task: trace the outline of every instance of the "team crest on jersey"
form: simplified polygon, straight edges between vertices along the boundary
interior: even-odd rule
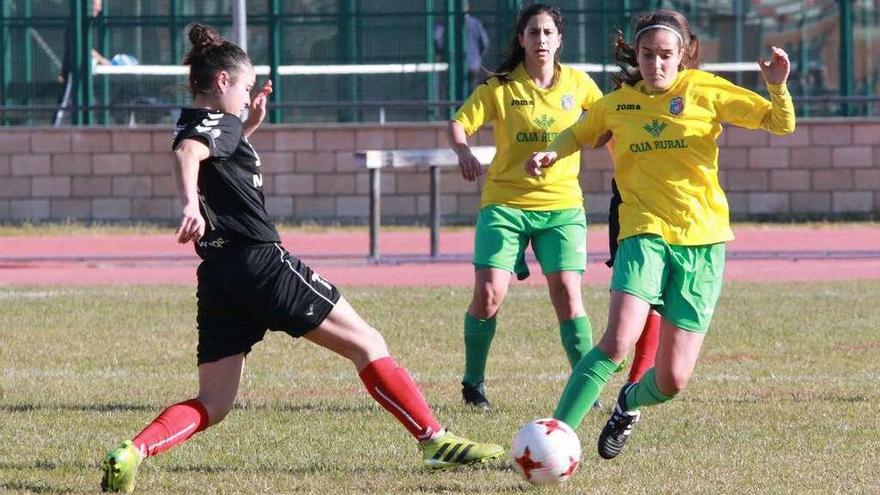
[[[566,94],[562,96],[561,104],[563,109],[567,111],[574,108],[574,96],[570,94]]]
[[[669,110],[671,114],[677,116],[681,114],[684,108],[684,102],[682,97],[678,96],[670,100],[669,106]]]

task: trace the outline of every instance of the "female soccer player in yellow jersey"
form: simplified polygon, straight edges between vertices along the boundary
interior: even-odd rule
[[[506,295],[512,272],[522,279],[529,276],[524,251],[530,242],[548,283],[550,297],[559,321],[562,342],[572,367],[592,345],[591,327],[582,302],[581,279],[586,263],[586,222],[579,179],[580,157],[577,150],[561,160],[547,173],[537,177],[526,174],[521,165],[531,154],[544,148],[561,131],[574,124],[585,109],[601,97],[601,92],[590,77],[558,62],[563,32],[563,19],[557,7],[535,3],[520,12],[508,57],[490,77],[476,88],[449,124],[451,146],[458,156],[463,179],[473,181],[484,174],[481,164],[471,152],[466,138],[485,124],[493,123],[497,151],[486,176],[476,228],[474,257],[475,283],[473,297],[464,318],[465,364],[462,393],[464,402],[482,408],[489,408],[484,386],[486,361],[496,326],[496,315]]]
[[[598,453],[607,460],[618,455],[640,416],[638,408],[669,401],[684,389],[693,371],[721,289],[725,258],[725,242],[732,239],[727,201],[718,181],[718,142],[722,122],[752,129],[762,128],[776,134],[789,134],[795,129],[795,115],[786,84],[790,63],[784,51],[771,46],[771,59],[758,61],[771,101],[712,74],[696,70],[699,46],[686,18],[676,11],[660,10],[637,19],[633,47],[619,38],[615,55],[623,69],[620,87],[594,104],[586,118],[564,132],[544,151],[533,154],[525,164],[529,174],[547,173],[582,146],[593,146],[613,133],[615,178],[621,194],[619,248],[613,266],[608,326],[599,343],[576,365],[553,415],[575,429],[611,375],[638,338],[651,306],[657,307],[662,317],[660,341],[655,365],[638,383],[625,385],[620,391],[614,412],[599,436]]]

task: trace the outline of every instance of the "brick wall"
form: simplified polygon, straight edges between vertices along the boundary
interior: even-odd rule
[[[0,135],[0,221],[49,220],[175,220],[179,212],[171,174],[170,131],[164,128],[62,129],[6,128]],[[736,219],[765,219],[877,217],[880,212],[880,120],[811,119],[799,122],[796,133],[784,137],[729,127],[721,137],[721,177]],[[353,151],[358,149],[431,148],[447,146],[444,124],[410,124],[368,125],[265,126],[252,137],[252,142],[260,154],[269,211],[278,218],[294,221],[362,223],[368,219],[369,174],[354,163]],[[382,175],[383,221],[405,223],[424,221],[429,209],[427,172],[411,170],[384,171]],[[606,218],[612,164],[606,150],[584,151],[581,178],[588,210],[594,220]],[[479,185],[464,182],[454,169],[442,172],[442,211],[446,222],[471,223],[479,202]],[[472,139],[473,144],[492,145],[491,132],[485,129]]]

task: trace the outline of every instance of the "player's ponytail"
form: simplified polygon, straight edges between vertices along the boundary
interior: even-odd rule
[[[188,36],[192,46],[183,59],[183,64],[190,66],[189,83],[189,88],[192,95],[212,93],[216,74],[221,71],[227,71],[234,81],[241,67],[253,65],[250,58],[242,49],[233,43],[223,39],[215,29],[195,22],[188,28]]]
[[[510,74],[519,64],[525,60],[525,50],[521,45],[519,41],[519,36],[525,33],[525,30],[531,18],[538,14],[545,13],[552,18],[559,34],[562,35],[564,28],[564,21],[559,8],[546,4],[533,4],[520,11],[517,19],[515,31],[512,38],[507,56],[495,71],[488,71],[491,77],[498,77],[503,84],[512,81]],[[561,45],[555,56],[557,64],[561,51]]]
[[[614,51],[614,57],[617,64],[621,69],[619,73],[612,75],[612,80],[618,87],[623,84],[633,85],[642,79],[638,66],[637,56],[639,36],[652,28],[668,29],[676,33],[681,41],[681,47],[683,54],[679,70],[699,67],[699,60],[700,44],[686,17],[679,12],[672,10],[658,10],[637,18],[634,24],[634,30],[636,37],[631,45],[625,40],[622,33],[618,30]]]

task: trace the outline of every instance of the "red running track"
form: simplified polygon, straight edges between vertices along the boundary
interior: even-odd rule
[[[177,245],[170,230],[167,235],[108,235],[9,237],[0,238],[0,285],[118,285],[151,284],[195,285],[195,270],[198,260],[190,246]],[[291,231],[282,234],[284,245],[335,284],[346,286],[466,286],[473,284],[473,269],[470,261],[474,233],[468,230],[445,231],[440,236],[440,260],[432,262],[428,259],[429,236],[427,231],[385,232],[379,239],[383,263],[369,263],[366,259],[369,249],[368,233],[359,231],[320,233]],[[782,281],[880,279],[880,229],[873,226],[819,227],[759,226],[736,228],[736,241],[729,242],[726,280]],[[608,285],[610,270],[604,264],[607,254],[607,235],[604,227],[590,229],[589,262],[584,280],[586,284]],[[544,279],[533,259],[530,265],[533,275],[521,284],[544,284]]]

